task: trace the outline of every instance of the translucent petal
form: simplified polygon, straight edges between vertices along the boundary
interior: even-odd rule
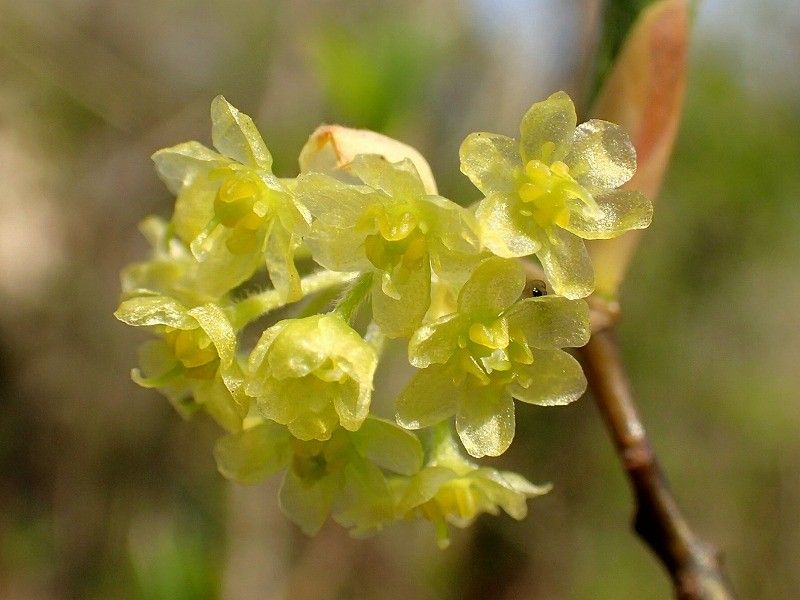
[[[514,402],[507,393],[494,387],[486,388],[473,388],[464,394],[456,416],[456,429],[467,452],[472,456],[478,458],[485,456],[499,456],[509,447],[514,436],[515,426]]]
[[[529,345],[539,348],[566,347],[577,347],[585,345],[589,339],[590,333],[588,304],[582,300],[570,300],[556,295],[524,299],[513,306],[505,313],[512,336],[516,333],[521,333]]]
[[[429,260],[427,256],[423,259],[421,267],[408,272],[407,280],[399,281],[397,277],[392,280],[399,295],[398,299],[392,298],[383,291],[380,277],[375,277],[372,290],[372,299],[373,319],[388,337],[400,337],[410,335],[420,324],[430,304],[431,272]]]
[[[356,431],[361,427],[369,411],[372,385],[360,386],[353,380],[349,380],[341,384],[328,384],[334,387],[333,405],[339,418],[339,422],[342,427],[350,431]]]
[[[271,170],[272,164],[272,157],[255,125],[249,116],[241,112],[227,102],[223,96],[216,96],[211,104],[212,138],[214,147],[224,155],[243,164],[262,169]]]
[[[194,397],[197,403],[203,406],[207,413],[222,427],[229,432],[235,432],[241,430],[242,422],[246,412],[235,400],[221,378],[219,376],[210,381],[205,381],[194,387]]]
[[[524,270],[519,261],[505,259],[497,257],[491,257],[484,260],[476,269],[471,277],[464,285],[459,295],[458,304],[460,314],[469,315],[478,318],[496,317],[504,310],[518,300],[524,288],[526,279]]]
[[[285,428],[270,422],[264,422],[254,427],[221,437],[215,445],[214,454],[218,469],[224,477],[244,483],[256,483],[288,465],[291,455],[290,437]]]
[[[438,196],[426,196],[417,202],[418,209],[429,229],[426,232],[430,245],[442,247],[444,251],[449,250],[466,253],[477,253],[479,249],[479,239],[477,233],[477,225],[471,212],[457,204],[445,198]]]
[[[594,194],[614,189],[629,181],[636,171],[636,153],[627,133],[622,127],[605,121],[593,119],[577,127],[570,152],[563,160],[570,169],[570,174],[582,185]]]
[[[205,178],[199,178],[185,186],[179,193],[175,203],[172,221],[176,233],[184,243],[189,244],[199,236],[206,228],[214,216],[214,200],[216,192],[219,186],[217,182],[211,181]]]
[[[264,376],[263,370],[265,366],[265,360],[267,353],[278,336],[292,321],[287,319],[287,320],[280,321],[264,331],[249,356],[247,368],[251,375],[262,377]],[[257,386],[253,385],[248,385],[248,393],[255,396],[257,392]],[[253,392],[249,391],[252,387]]]
[[[518,142],[509,137],[491,133],[480,132],[470,134],[462,143],[459,151],[461,172],[465,174],[480,191],[487,195],[496,192],[512,193],[515,189],[515,172],[523,166]]]
[[[371,388],[372,380],[377,364],[377,355],[373,347],[368,344],[341,316],[334,314],[320,316],[319,323],[320,341],[326,349],[326,354],[334,358],[338,367],[354,380]]]
[[[113,315],[121,321],[132,326],[149,326],[164,325],[178,329],[194,329],[198,327],[198,323],[189,313],[187,308],[182,304],[167,296],[142,296],[123,301]]]
[[[417,372],[396,400],[396,417],[399,424],[407,429],[418,429],[430,426],[449,418],[456,412],[461,396],[461,391],[453,382],[453,376],[449,369],[441,366],[432,366]]]
[[[563,160],[569,151],[577,122],[577,118],[573,102],[565,92],[559,91],[552,95],[547,99],[533,105],[523,118],[520,127],[521,138],[520,151],[524,163],[537,158],[550,165],[553,161]]]
[[[399,200],[408,200],[424,196],[426,192],[416,168],[411,160],[406,158],[398,162],[390,162],[382,156],[375,154],[360,154],[355,157],[350,166],[350,171],[370,187],[381,191],[390,196]]]
[[[421,369],[425,368],[432,364],[442,364],[448,361],[457,347],[459,334],[464,328],[466,324],[464,319],[458,315],[452,314],[443,317],[433,322],[424,324],[414,332],[409,341],[408,348],[409,362],[414,366]]]
[[[520,520],[526,516],[527,512],[527,499],[525,495],[515,490],[507,483],[499,472],[490,468],[481,468],[472,473],[470,478],[476,480],[477,484],[482,492],[486,495],[491,504],[501,507],[508,515],[515,519]]]
[[[652,220],[653,206],[649,199],[641,193],[633,190],[616,190],[600,196],[594,196],[599,211],[599,215],[584,214],[580,211],[575,211],[571,213],[569,221],[565,229],[584,239],[607,239],[616,237],[629,230],[647,228]]]
[[[319,220],[311,228],[310,232],[304,239],[315,261],[322,266],[331,270],[349,272],[370,270],[372,266],[365,256],[364,251],[364,233],[356,232],[353,228],[341,229],[334,226],[323,225]]]
[[[434,498],[443,485],[452,480],[457,478],[457,474],[448,468],[440,466],[427,466],[412,478],[401,499],[398,508],[398,513],[402,515],[427,502]]]
[[[266,263],[270,278],[274,287],[286,302],[293,302],[302,298],[302,292],[300,286],[300,277],[294,262],[294,248],[291,234],[278,222],[274,222],[268,235],[266,247]]]
[[[535,485],[522,476],[517,473],[508,471],[503,471],[498,474],[502,479],[503,485],[510,489],[523,494],[529,497],[534,497],[546,494],[552,490],[552,484]]]
[[[216,152],[195,141],[191,141],[157,151],[151,157],[155,164],[158,174],[173,194],[177,194],[186,186],[192,183],[199,177],[206,177],[209,171],[220,166],[227,164],[228,160]]]
[[[556,406],[569,404],[582,396],[586,389],[586,380],[580,365],[572,356],[562,350],[549,350],[533,349],[534,362],[530,365],[518,365],[515,370],[520,374],[518,381],[508,386],[508,392],[520,401],[543,406]],[[523,388],[522,381],[528,385]]]
[[[476,209],[476,218],[480,228],[481,243],[495,255],[506,258],[529,256],[537,252],[541,246],[537,227],[532,219],[523,219],[516,209],[517,202],[513,196],[501,193],[494,193],[480,201]]]
[[[339,423],[339,418],[334,406],[334,400],[341,384],[322,382],[311,376],[306,378],[294,378],[282,380],[270,379],[266,380],[257,399],[259,413],[266,418],[287,426],[292,435],[301,440],[329,440]]]
[[[215,299],[220,297],[247,280],[250,279],[259,266],[263,264],[263,257],[259,252],[245,255],[234,255],[226,251],[212,254],[199,264],[193,258],[190,273],[191,278],[188,284],[192,291]]]
[[[548,233],[548,243],[543,246],[537,254],[548,280],[557,294],[573,299],[587,297],[594,289],[594,275],[591,263],[583,240],[571,233],[554,226]]]
[[[209,303],[189,310],[188,312],[197,322],[213,342],[222,365],[226,367],[232,365],[235,359],[236,343],[236,334],[225,313],[218,304]]]
[[[328,226],[338,228],[350,228],[354,227],[366,209],[370,206],[384,201],[384,196],[365,186],[346,184],[330,176],[318,173],[308,173],[300,176],[297,180],[297,187],[296,191],[298,202],[305,206],[312,215]]]
[[[394,515],[393,500],[384,475],[380,469],[369,461],[353,457],[345,466],[342,486],[336,495],[332,510],[333,518],[341,525],[351,529],[351,535],[360,536],[375,532],[382,528],[383,524],[393,519]]]
[[[415,435],[387,421],[373,417],[368,417],[363,423],[359,430],[351,433],[350,438],[360,454],[385,469],[404,475],[413,475],[422,467],[423,453],[421,444]]]
[[[140,367],[143,374],[146,378],[155,378],[166,374],[173,370],[179,363],[171,350],[161,338],[156,340],[149,340],[141,344],[138,348],[137,356]]]
[[[322,527],[330,512],[334,494],[337,488],[335,479],[328,477],[312,482],[305,482],[290,468],[286,473],[279,494],[279,502],[282,510],[290,520],[300,527],[303,532],[308,535],[315,535]]]

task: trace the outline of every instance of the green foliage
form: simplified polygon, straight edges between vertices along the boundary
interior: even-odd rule
[[[273,175],[271,155],[251,119],[217,96],[211,108],[213,150],[191,141],[153,154],[159,174],[178,200],[170,224],[150,218],[142,227],[153,247],[153,258],[123,271],[123,300],[115,315],[129,325],[148,329],[158,338],[142,344],[134,382],[161,391],[185,417],[203,409],[228,432],[217,444],[214,455],[223,476],[252,484],[282,470],[280,505],[289,518],[310,535],[319,530],[329,516],[356,535],[372,534],[394,520],[419,516],[434,523],[441,546],[448,541],[446,521],[463,528],[479,514],[505,512],[517,519],[525,517],[527,499],[547,492],[518,475],[483,467],[464,459],[451,434],[453,425],[466,451],[474,457],[499,456],[511,445],[515,429],[514,399],[542,406],[566,405],[581,396],[587,384],[578,362],[562,348],[582,346],[589,338],[588,306],[581,298],[591,292],[591,269],[581,239],[607,238],[649,224],[651,204],[636,193],[615,191],[634,174],[635,156],[626,135],[610,123],[592,121],[577,127],[572,102],[563,92],[533,106],[523,119],[521,142],[490,134],[472,134],[461,147],[462,169],[487,197],[469,209],[438,195],[427,164],[415,150],[372,134],[333,127],[311,138],[301,153],[306,170],[294,180]],[[418,370],[396,401],[397,425],[370,415],[373,381],[384,337],[408,337],[408,360]],[[352,282],[331,311],[283,319],[266,328],[252,349],[245,346],[247,327],[275,309]],[[522,257],[537,254],[556,294],[522,298],[527,279]],[[255,277],[263,264],[273,287],[240,299],[235,290]],[[343,160],[342,147],[367,148]],[[403,155],[393,162],[383,156],[387,148]],[[431,427],[430,435],[413,433]]]

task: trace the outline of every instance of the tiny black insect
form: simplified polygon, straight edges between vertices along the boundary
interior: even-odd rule
[[[539,297],[547,295],[547,290],[545,282],[540,280],[533,280],[528,283],[529,293],[531,297]]]

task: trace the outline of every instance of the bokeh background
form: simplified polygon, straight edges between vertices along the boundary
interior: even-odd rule
[[[531,502],[527,520],[483,517],[442,553],[425,525],[401,525],[372,540],[354,541],[333,524],[308,540],[282,517],[275,502],[276,481],[248,488],[231,485],[217,474],[210,449],[218,431],[206,418],[183,422],[162,397],[136,387],[127,377],[142,335],[113,320],[120,268],[147,252],[135,224],[150,212],[169,217],[172,200],[151,167],[152,151],[188,139],[209,140],[209,100],[219,92],[255,118],[275,156],[278,174],[295,175],[297,153],[312,129],[324,121],[380,130],[418,147],[430,160],[444,195],[469,203],[477,194],[458,172],[458,145],[474,129],[512,134],[525,108],[560,88],[585,101],[590,90],[601,3],[593,0],[435,0],[382,2],[225,0],[0,0],[0,597],[9,599],[102,598],[423,598],[661,599],[671,596],[667,577],[629,528],[631,501],[626,482],[590,398],[560,410],[521,407],[515,444],[497,464],[556,485],[552,494]],[[686,111],[665,189],[624,288],[621,338],[646,425],[691,523],[724,550],[729,573],[742,598],[800,598],[800,269],[800,14],[795,0],[708,0],[700,3],[694,30]]]

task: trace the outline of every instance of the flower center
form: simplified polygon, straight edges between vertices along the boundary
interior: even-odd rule
[[[219,173],[211,174],[224,178],[214,199],[214,220],[233,231],[227,242],[228,249],[234,254],[246,254],[255,251],[260,242],[261,235],[270,213],[269,199],[270,191],[260,178],[254,173],[242,170],[221,169]]]
[[[165,341],[176,359],[185,367],[187,376],[196,379],[210,380],[215,376],[219,363],[219,358],[216,348],[209,337],[201,328],[190,330],[171,329],[167,331],[164,336]]]
[[[549,164],[537,159],[529,161],[525,166],[518,190],[518,194],[523,204],[520,212],[524,215],[531,217],[543,229],[555,224],[563,227],[569,224],[570,208],[569,201],[576,198],[583,200],[586,193],[570,174],[569,168],[563,161],[556,161]]]
[[[400,266],[402,271],[410,272],[421,268],[427,252],[427,244],[425,234],[427,227],[408,206],[398,206],[391,210],[383,205],[368,208],[357,224],[357,228],[376,231],[365,238],[365,253],[371,264],[381,271],[389,272]]]
[[[530,349],[524,341],[510,334],[507,320],[501,316],[487,321],[474,321],[460,335],[457,342],[459,349],[456,354],[463,377],[470,376],[477,385],[485,386],[492,384],[503,385],[510,382],[515,377],[514,364],[531,364],[533,359]]]

